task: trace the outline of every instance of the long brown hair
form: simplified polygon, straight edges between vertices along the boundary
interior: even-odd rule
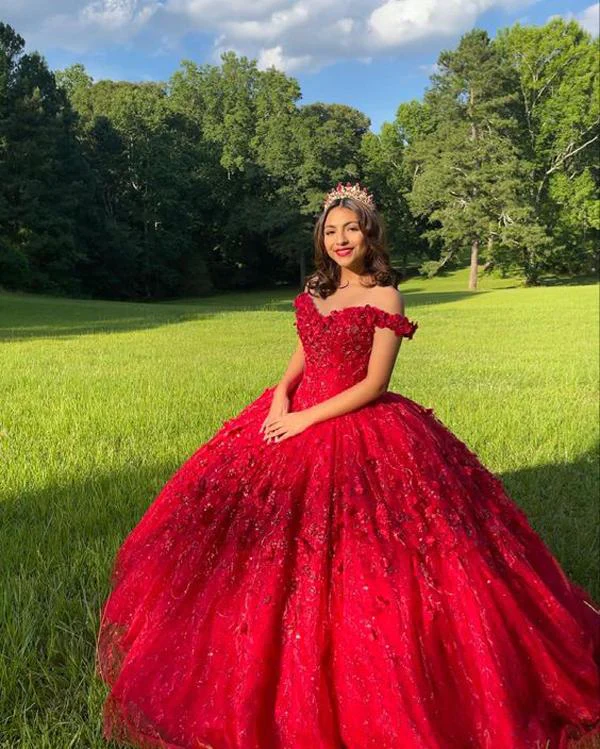
[[[350,209],[357,215],[359,227],[365,238],[367,247],[364,258],[364,275],[372,276],[374,283],[364,285],[367,289],[377,285],[398,287],[402,275],[391,266],[386,240],[384,221],[376,210],[368,208],[365,204],[352,197],[344,197],[336,200],[321,213],[314,226],[313,234],[315,270],[304,280],[309,293],[316,292],[321,298],[325,298],[335,292],[339,286],[341,268],[327,253],[324,240],[324,229],[327,216],[332,208],[340,206]]]

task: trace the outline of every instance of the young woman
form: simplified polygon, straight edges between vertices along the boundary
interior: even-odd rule
[[[315,272],[294,300],[299,343],[280,382],[266,389],[194,453],[169,480],[118,551],[99,629],[97,668],[110,690],[104,706],[104,736],[138,747],[172,749],[563,749],[571,739],[600,734],[600,612],[585,590],[570,581],[500,482],[429,409],[387,388],[402,338],[411,339],[418,325],[407,318],[383,242],[383,226],[369,192],[359,185],[339,185],[326,196],[323,211],[315,226]]]

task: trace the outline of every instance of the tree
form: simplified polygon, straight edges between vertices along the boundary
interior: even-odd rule
[[[77,216],[86,192],[86,171],[75,135],[76,118],[63,91],[57,85],[53,74],[39,53],[23,54],[24,40],[9,26],[0,23],[0,225],[2,240],[0,267],[3,283],[8,287],[64,293],[76,293],[80,288],[74,270],[83,255],[77,241]]]
[[[176,295],[181,286],[193,238],[194,217],[193,192],[191,185],[195,155],[192,151],[180,115],[171,109],[164,84],[100,81],[91,89],[92,127],[91,134],[97,147],[94,156],[95,169],[103,188],[102,201],[107,221],[122,239],[121,252],[130,259],[122,268],[129,268],[132,274],[126,281],[131,295],[141,298],[167,297]]]
[[[520,159],[524,167],[522,174],[524,189],[533,219],[552,239],[545,254],[541,256],[531,255],[529,262],[529,277],[534,283],[543,270],[564,269],[588,269],[595,259],[599,234],[598,172],[597,157],[600,128],[599,73],[597,63],[597,48],[590,35],[575,22],[556,18],[541,27],[515,25],[498,33],[496,47],[514,71],[517,80]]]
[[[299,91],[297,83],[275,70],[258,71],[255,63],[228,52],[222,56],[222,68],[200,66],[186,60],[170,81],[170,105],[197,131],[196,142],[215,162],[216,168],[211,168],[212,178],[203,196],[198,196],[208,208],[205,238],[209,245],[209,266],[213,282],[218,286],[249,286],[277,276],[281,263],[274,262],[277,249],[275,242],[277,232],[297,206],[290,206],[285,199],[287,186],[291,183],[293,148],[291,136]],[[200,213],[206,214],[204,206],[199,206]],[[224,127],[223,121],[229,122],[231,127]]]
[[[403,130],[396,124],[384,123],[379,134],[369,132],[364,134],[361,145],[362,180],[372,189],[379,211],[385,216],[386,234],[392,260],[398,262],[405,271],[411,255],[423,253],[426,249],[420,235],[421,228],[412,215],[406,197],[410,189],[410,176],[404,167],[404,153],[406,146]]]
[[[425,234],[430,240],[442,239],[444,248],[442,256],[435,266],[435,271],[470,247],[469,289],[476,288],[480,254],[486,250],[492,236],[492,228],[504,211],[506,204],[517,200],[515,193],[517,166],[517,155],[512,145],[516,122],[513,116],[514,98],[511,94],[511,76],[485,32],[477,29],[463,36],[456,51],[442,51],[438,61],[438,72],[431,77],[432,85],[425,95],[425,110],[412,107],[401,126],[412,136],[406,160],[413,174],[412,190],[408,198],[412,209],[417,215],[427,217],[430,225]],[[418,136],[418,125],[425,122],[427,126]]]

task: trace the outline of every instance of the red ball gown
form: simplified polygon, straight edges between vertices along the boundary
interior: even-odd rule
[[[96,669],[110,688],[103,709],[103,736],[138,748],[179,749],[564,749],[576,738],[600,736],[600,610],[587,592],[570,580],[501,483],[431,410],[391,390],[357,410],[317,423],[285,441],[267,443],[258,429],[269,411],[274,386],[270,386],[212,436],[170,478],[118,550],[98,632]],[[295,296],[295,324],[305,350],[305,371],[290,396],[290,411],[301,410],[338,393],[365,377],[376,325],[412,339],[417,323],[367,304],[321,314],[307,291]]]

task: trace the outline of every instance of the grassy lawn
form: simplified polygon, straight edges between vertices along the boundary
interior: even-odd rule
[[[0,748],[5,749],[101,749],[100,712],[105,691],[92,674],[99,608],[107,593],[109,568],[118,546],[175,469],[232,416],[281,376],[296,343],[292,303],[296,288],[157,304],[86,301],[0,293],[0,334],[1,368],[0,429],[1,558],[4,582],[0,594]],[[598,573],[598,285],[588,283],[524,289],[516,279],[485,278],[476,293],[466,291],[466,269],[435,280],[412,279],[402,285],[408,316],[420,324],[413,340],[403,342],[390,388],[428,406],[499,476],[569,575],[600,601]]]

